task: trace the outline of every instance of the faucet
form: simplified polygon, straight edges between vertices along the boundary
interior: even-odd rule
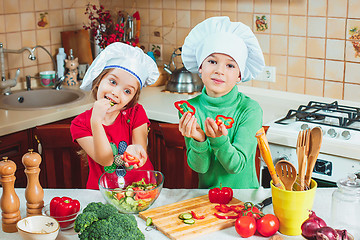
[[[18,54],[23,52],[27,50],[28,51],[30,52],[29,59],[31,60],[35,60],[36,58],[34,54],[34,49],[30,49],[29,47],[24,47],[18,50],[12,50],[3,48],[3,45],[0,41],[0,60],[1,74],[0,89],[2,90],[2,94],[6,95],[10,95],[11,93],[11,88],[16,86],[17,82],[17,79],[20,73],[20,69],[17,69],[16,74],[14,79],[10,79],[6,80],[5,73],[4,54],[5,53],[14,53]]]
[[[42,49],[48,54],[52,61],[54,70],[55,72],[55,76],[54,89],[59,90],[60,90],[63,82],[65,78],[66,77],[62,78],[63,77],[59,78],[58,75],[58,73],[56,67],[56,63],[54,58],[48,50],[44,47],[40,45],[36,45],[32,50],[33,51],[35,51],[36,48],[40,48]]]

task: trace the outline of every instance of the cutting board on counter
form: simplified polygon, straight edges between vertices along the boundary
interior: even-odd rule
[[[93,60],[91,48],[89,32],[87,30],[83,29],[82,30],[68,31],[61,32],[62,45],[68,58],[70,53],[70,49],[73,49],[73,55],[76,59],[77,56],[80,64],[91,64]]]
[[[208,195],[198,197],[178,202],[147,210],[139,213],[140,217],[145,220],[149,217],[151,217],[156,228],[171,239],[189,239],[223,229],[234,226],[236,219],[219,219],[213,215],[216,211],[215,207],[217,204],[209,202]],[[205,215],[205,219],[200,220],[196,220],[195,224],[191,225],[188,225],[178,218],[179,214],[193,211],[199,215]],[[233,198],[229,204],[243,204],[243,202],[235,198]],[[229,215],[233,215],[235,213],[230,211]]]

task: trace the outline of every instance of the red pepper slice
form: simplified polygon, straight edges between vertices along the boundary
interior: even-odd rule
[[[219,204],[221,205],[216,205],[215,208],[216,210],[223,213],[227,213],[233,210],[232,209],[232,208],[228,206],[225,204]]]
[[[210,190],[209,189],[208,197],[209,195],[209,200],[211,203],[228,204],[232,199],[233,195],[233,191],[231,188],[227,187],[222,187],[222,184],[220,184],[220,188],[214,188]]]
[[[217,213],[214,213],[215,216],[220,219],[236,219],[240,216],[238,214],[236,215],[221,215]]]
[[[244,206],[242,205],[234,205],[230,206],[231,210],[237,213],[242,213],[244,209]]]
[[[231,117],[226,117],[222,115],[217,115],[215,119],[216,124],[217,124],[219,127],[221,123],[224,123],[225,127],[228,129],[232,127],[234,122],[234,119]]]
[[[199,216],[201,215],[197,215],[194,211],[191,211],[192,217],[197,220],[200,220],[205,218],[205,216],[203,215]]]
[[[134,165],[139,163],[141,161],[136,157],[127,152],[124,152],[123,157],[124,157],[124,161],[128,163],[130,165]]]
[[[174,103],[175,107],[179,110],[182,115],[186,112],[190,112],[193,116],[194,115],[196,110],[195,109],[189,102],[185,100],[180,100],[182,101],[178,101]]]
[[[69,198],[70,197],[61,197],[63,198],[57,197],[55,197],[51,200],[50,205],[50,216],[54,217],[57,221],[63,221],[59,223],[61,228],[63,228],[67,227],[75,221],[75,219],[72,221],[64,221],[76,217],[73,215],[80,211],[80,204],[78,200]]]

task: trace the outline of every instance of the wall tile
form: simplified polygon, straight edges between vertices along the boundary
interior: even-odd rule
[[[23,64],[22,57],[23,59],[22,54],[9,54],[8,57],[8,69],[14,69],[21,68]],[[15,71],[11,72],[13,73],[10,72],[10,78],[14,78],[15,76]]]
[[[339,40],[327,39],[326,50],[326,57],[327,59],[344,60],[345,45],[345,41],[341,40]]]
[[[225,1],[221,1],[221,10],[224,11],[236,11],[237,7],[237,0],[227,0]]]
[[[253,5],[253,0],[241,0],[237,2],[237,11],[241,13],[253,13],[254,5],[253,7],[254,3]]]
[[[349,0],[348,11],[348,17],[351,18],[360,18],[359,11],[360,13],[360,1],[356,0]]]
[[[257,39],[258,39],[260,46],[264,54],[265,53],[270,53],[270,35],[260,34],[255,34]]]
[[[190,27],[192,28],[194,27],[199,23],[205,20],[205,11],[191,11],[190,14]]]
[[[330,38],[345,39],[345,33],[346,29],[345,24],[345,19],[332,18],[328,18],[327,25],[327,37]]]
[[[302,94],[304,94],[305,90],[305,80],[304,78],[294,77],[289,76],[287,80],[287,91],[290,92]]]
[[[288,59],[288,75],[301,77],[305,77],[305,69],[306,63],[305,58],[297,57],[293,57],[289,56]]]
[[[36,30],[36,34],[37,44],[41,45],[46,46],[51,44],[50,39],[50,30],[48,29],[39,29],[41,30]]]
[[[164,6],[162,6],[163,2],[162,0],[150,0],[149,3],[149,8],[153,9],[154,8],[160,9]]]
[[[20,14],[8,14],[10,15],[5,15],[5,31],[8,32],[16,32],[20,31],[21,22],[20,21]]]
[[[271,6],[270,2],[272,1],[268,0],[254,0],[254,12],[257,13],[270,13],[270,4]]]
[[[176,28],[168,27],[163,27],[163,40],[164,44],[171,45],[176,43]],[[163,55],[169,58],[171,56],[169,55],[165,55],[165,53],[163,53]]]
[[[317,59],[307,58],[306,65],[306,77],[310,78],[323,79],[324,77],[324,68],[325,68],[324,64],[324,60],[320,59]]]
[[[158,9],[150,9],[149,16],[149,25],[154,26],[162,26],[162,11]]]
[[[277,34],[288,35],[288,30],[289,26],[288,24],[289,20],[287,15],[271,15],[271,27],[270,25],[271,30],[271,34]]]
[[[183,45],[184,41],[190,30],[191,29],[180,28],[178,29],[177,30],[177,40],[176,42],[178,46],[179,47]]]
[[[352,41],[346,41],[345,58],[346,61],[360,62],[360,56],[357,56],[355,49],[354,49]]]
[[[63,27],[58,27],[56,28],[51,28],[50,30],[50,34],[51,44],[61,44],[61,32],[63,31]]]
[[[309,7],[308,11],[308,15],[311,16],[326,16],[327,4],[327,0],[308,0],[308,7]]]
[[[283,56],[271,54],[270,59],[270,65],[276,67],[276,73],[279,74],[287,74],[287,57],[285,56]]]
[[[327,97],[337,99],[342,99],[343,97],[343,83],[337,82],[335,82],[325,81],[324,92],[324,97]]]
[[[179,9],[184,10],[190,10],[190,2],[192,1],[188,0],[177,0],[176,3],[176,7],[179,11]]]
[[[288,54],[294,56],[305,56],[306,54],[306,38],[302,37],[289,36],[289,47]]]
[[[204,10],[205,8],[205,2],[207,1],[203,0],[192,0],[190,4],[191,4],[190,6],[191,10]]]
[[[48,11],[48,16],[50,27],[58,27],[63,25],[63,11],[61,10],[55,10],[51,11]],[[73,22],[75,19],[74,17],[74,19]]]
[[[280,0],[272,0],[271,3],[271,10],[272,14],[288,14],[289,8],[289,6],[288,1]]]
[[[287,80],[286,76],[282,75],[278,75],[277,73],[276,78],[276,82],[274,83],[270,83],[270,86],[269,84],[270,89],[282,91],[286,91],[287,87]]]
[[[34,0],[27,0],[25,1],[21,1],[21,4],[19,4],[19,9],[20,7],[19,11],[22,12],[27,12],[34,11]],[[55,1],[53,2],[57,2],[59,1]],[[17,1],[12,1],[15,2]]]
[[[359,95],[360,89],[360,85],[350,84],[345,83],[344,86],[344,100],[355,101],[360,102],[360,93]]]
[[[84,17],[82,20],[84,21],[78,21],[77,16],[78,18],[77,9],[65,9],[61,11],[59,11],[59,14],[62,14],[63,18],[58,19],[58,22],[55,24],[61,24],[57,26],[61,26],[62,25],[60,21],[63,20],[63,25],[72,25],[77,23],[77,22],[81,23],[82,26],[84,22],[85,23],[88,22],[88,16],[84,14],[79,15]]]
[[[205,10],[208,11],[219,11],[221,8],[221,1],[219,0],[206,0],[205,5]]]
[[[360,84],[360,80],[359,76],[360,70],[360,64],[358,63],[354,63],[348,62],[346,63],[345,72],[345,82],[348,83],[355,83]]]
[[[48,0],[34,0],[34,4],[35,4],[34,6],[36,11],[47,11],[49,8],[48,4]],[[67,7],[69,7],[68,5]]]
[[[338,61],[336,61],[326,60],[325,67],[325,80],[332,80],[334,81],[343,82],[344,74],[344,62]]]
[[[222,16],[228,16],[230,20],[230,21],[235,22],[237,21],[237,16],[236,12],[229,12],[221,11],[220,14]]]
[[[307,13],[307,0],[290,0],[289,7],[289,13],[292,15],[301,15],[305,16]]]
[[[19,1],[9,0],[3,0],[4,13],[6,14],[10,14],[19,13]]]
[[[252,80],[252,86],[255,87],[260,88],[267,89],[271,86],[269,86],[269,82],[260,81],[254,80]]]
[[[5,33],[6,32],[5,25],[6,24],[0,24],[0,33]],[[5,23],[5,16],[4,15],[0,15],[0,21],[1,23]]]
[[[345,18],[347,14],[347,0],[328,0],[328,16],[331,17],[338,17]]]
[[[308,20],[308,36],[311,37],[325,37],[326,35],[326,18],[318,17],[309,17]]]
[[[347,24],[346,35],[346,39],[350,39],[349,38],[352,34],[350,32],[351,29],[355,28],[360,29],[360,20],[354,19],[347,19]]]
[[[23,31],[21,32],[21,36],[22,46],[26,46],[31,48],[37,45],[36,37],[36,33],[33,29],[33,31]]]
[[[162,23],[164,27],[175,27],[177,26],[176,19],[177,15],[176,14],[176,10],[170,9],[166,9],[162,11]]]
[[[307,43],[307,57],[320,58],[324,58],[325,56],[325,41],[324,39],[312,38],[308,38]]]
[[[208,18],[216,16],[221,16],[221,13],[218,11],[206,11],[205,13],[205,17]]]
[[[163,8],[166,9],[175,9],[176,7],[176,0],[163,0]],[[140,3],[139,6],[141,6]],[[145,5],[144,7],[146,7]]]
[[[301,36],[306,36],[307,21],[306,17],[302,16],[289,16],[289,33],[290,35]]]
[[[322,97],[323,96],[324,82],[321,80],[310,79],[306,79],[305,82],[305,94]]]
[[[57,10],[62,9],[62,0],[49,0],[49,9],[53,10]],[[86,1],[87,2],[82,1],[78,1],[76,2],[81,2],[81,6],[78,7],[84,8],[84,6],[86,6],[88,2]]]
[[[178,10],[177,13],[177,27],[191,28],[190,27],[190,11]]]
[[[239,21],[245,24],[251,28],[252,30],[253,28],[253,15],[249,13],[238,13],[237,16],[237,21]]]
[[[287,52],[287,48],[288,44],[287,40],[287,36],[285,36],[273,35],[270,40],[271,46],[270,44],[271,50],[271,54],[286,54]]]
[[[163,29],[162,27],[154,26],[150,26],[149,29],[149,44],[160,44],[162,43]],[[154,34],[155,32],[159,32],[160,33],[160,37],[159,37]]]
[[[150,6],[149,1],[151,0],[138,0],[136,1],[137,3],[137,7],[142,8],[149,8],[149,4]],[[168,4],[168,5],[170,4],[174,4],[175,7],[175,0],[163,0],[163,7],[165,7],[165,2],[169,3]],[[118,4],[118,6],[123,6],[120,4]]]
[[[33,12],[29,12],[27,13],[21,13],[20,16],[21,26],[21,30],[31,30],[35,29],[35,16]]]

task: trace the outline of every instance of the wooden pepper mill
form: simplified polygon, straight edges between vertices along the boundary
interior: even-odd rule
[[[43,189],[40,184],[39,180],[39,176],[40,170],[39,166],[41,162],[41,156],[37,153],[32,151],[34,149],[29,149],[27,153],[22,157],[22,162],[26,169],[24,171],[27,176],[27,186],[25,190],[25,196],[27,203],[26,202],[27,210],[27,216],[36,215],[42,215],[42,209],[44,205],[43,196],[44,198],[44,193]]]
[[[3,189],[1,198],[0,203],[1,201],[2,217],[2,230],[8,233],[17,232],[16,224],[21,218],[20,212],[19,207],[20,209],[20,203],[19,198],[16,193],[14,187],[15,180],[16,178],[14,174],[17,168],[15,163],[7,158],[9,157],[3,157],[3,159],[0,163],[0,180]]]

